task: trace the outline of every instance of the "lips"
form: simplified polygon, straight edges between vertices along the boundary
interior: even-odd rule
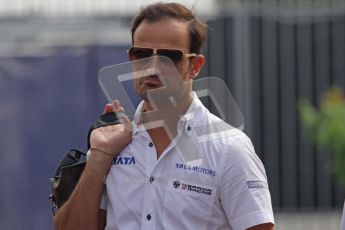
[[[159,78],[158,75],[149,75],[151,76],[142,77],[139,82],[140,85],[145,85],[149,87],[157,87],[162,86],[162,83]]]

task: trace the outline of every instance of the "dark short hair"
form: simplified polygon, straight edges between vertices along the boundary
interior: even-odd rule
[[[176,3],[156,3],[147,6],[141,9],[139,13],[133,19],[131,28],[132,44],[134,44],[134,34],[138,26],[145,20],[149,22],[156,22],[163,19],[168,18],[176,19],[188,23],[188,27],[190,34],[190,52],[195,53],[200,53],[200,51],[205,42],[207,35],[207,25],[201,20],[196,17],[193,12],[184,6],[180,4]]]

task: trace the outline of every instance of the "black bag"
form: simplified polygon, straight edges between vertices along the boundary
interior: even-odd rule
[[[67,152],[59,163],[54,176],[50,180],[51,185],[52,193],[49,198],[50,198],[53,212],[55,215],[55,210],[61,207],[69,197],[73,191],[76,184],[77,184],[86,164],[86,154],[76,149],[72,149]]]
[[[74,149],[70,149],[63,157],[60,161],[53,177],[50,178],[52,193],[49,197],[54,216],[56,210],[62,206],[68,199],[73,191],[85,167],[86,163],[86,154],[78,150]],[[90,147],[90,136],[92,131],[97,128],[110,125],[121,124],[121,119],[122,113],[118,112],[112,112],[103,115],[99,117],[97,121],[90,127],[87,138],[87,144],[88,150]]]

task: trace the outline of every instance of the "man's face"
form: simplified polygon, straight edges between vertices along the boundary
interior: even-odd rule
[[[134,34],[133,41],[133,46],[137,47],[159,49],[171,49],[180,50],[184,53],[189,53],[190,41],[188,27],[187,23],[172,19],[163,19],[159,21],[151,23],[145,20],[139,25]],[[150,75],[146,77],[136,78],[134,83],[137,92],[145,101],[147,98],[147,90],[162,87],[162,83],[157,75]],[[190,58],[184,58],[173,66],[177,68],[176,69],[183,81],[191,80],[191,62]],[[155,68],[154,64],[151,64],[154,66],[147,66],[147,68]],[[153,57],[151,63],[156,63],[155,62],[155,57]]]

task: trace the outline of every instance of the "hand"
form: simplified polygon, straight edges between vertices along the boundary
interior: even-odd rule
[[[122,120],[122,124],[112,125],[101,127],[96,129],[92,131],[90,138],[90,142],[91,148],[95,148],[110,154],[114,157],[118,155],[132,140],[132,125],[130,121],[126,115],[121,117]],[[112,104],[106,104],[105,106],[104,113],[116,112],[120,112],[124,113],[124,109],[117,100],[113,100]]]

